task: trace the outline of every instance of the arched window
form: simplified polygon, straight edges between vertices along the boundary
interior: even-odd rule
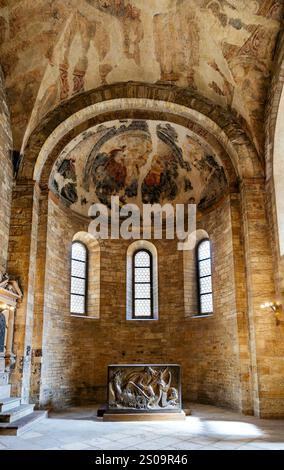
[[[204,239],[198,244],[197,249],[197,267],[198,283],[199,305],[199,315],[205,315],[213,313],[213,300],[212,277],[212,267],[211,248],[211,244],[209,239]]]
[[[147,321],[158,320],[159,315],[158,308],[158,254],[155,245],[147,240],[137,240],[128,246],[126,262],[126,319],[129,320]]]
[[[134,319],[140,319],[153,318],[153,264],[151,252],[145,249],[139,249],[134,253],[133,260],[133,299],[132,314]]]
[[[86,314],[86,306],[87,284],[87,275],[88,253],[86,246],[81,242],[75,240],[72,244],[71,259],[71,278],[70,301],[70,310],[71,314],[84,315]]]

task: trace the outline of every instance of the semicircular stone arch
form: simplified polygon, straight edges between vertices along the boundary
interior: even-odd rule
[[[271,211],[274,224],[276,228],[273,234],[277,248],[277,251],[280,256],[284,256],[284,204],[283,206],[284,196],[283,190],[284,184],[284,168],[283,161],[284,147],[283,143],[284,127],[284,36],[282,36],[278,48],[275,59],[275,73],[272,80],[271,89],[266,111],[266,141],[265,145],[266,171],[266,175],[267,187],[270,195],[272,207],[275,206],[275,211]]]
[[[62,149],[70,140],[90,126],[108,119],[115,119],[119,116],[137,118],[160,119],[181,124],[197,133],[204,133],[205,137],[211,136],[229,157],[238,177],[263,177],[263,165],[249,136],[245,123],[230,112],[212,105],[210,101],[198,95],[191,90],[168,86],[148,85],[137,83],[123,83],[100,88],[89,92],[83,93],[63,103],[45,117],[31,135],[24,150],[24,154],[19,171],[18,178],[23,178],[40,180],[43,169],[51,154],[56,153]]]
[[[273,167],[273,172],[275,192],[275,198],[278,229],[280,256],[284,256],[284,158],[283,160],[284,152],[284,142],[283,138],[284,132],[284,85],[282,91],[277,118],[275,131],[274,144]]]

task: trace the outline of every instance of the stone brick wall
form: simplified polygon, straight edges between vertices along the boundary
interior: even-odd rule
[[[246,274],[247,282],[250,346],[252,362],[254,413],[262,417],[283,417],[284,394],[283,383],[283,325],[277,326],[273,313],[269,310],[262,310],[261,306],[264,302],[275,298],[274,266],[269,235],[269,226],[266,211],[266,196],[264,181],[243,181],[242,188],[242,208],[244,224],[244,247],[246,262]]]
[[[63,208],[59,207],[50,198],[48,206],[48,218],[46,254],[45,287],[43,314],[42,352],[40,403],[46,406],[67,405],[75,400],[78,388],[87,389],[92,384],[93,374],[94,349],[93,345],[95,320],[89,320],[70,316],[69,309],[70,274],[70,262],[71,246],[74,235],[82,229],[82,221],[75,219],[71,219]]]
[[[72,317],[69,312],[70,252],[72,239],[77,232],[82,230],[82,222],[50,200],[47,239],[46,289],[45,294],[43,337],[42,387],[40,397],[40,405],[61,406],[86,400],[105,401],[107,365],[111,363],[152,362],[181,362],[182,358],[181,346],[177,331],[184,318],[182,273],[183,269],[181,252],[177,252],[175,241],[157,243],[159,266],[160,287],[159,294],[159,321],[141,322],[126,321],[126,255],[129,241],[104,241],[101,246],[100,319]],[[172,266],[176,266],[176,271],[173,275]]]
[[[265,125],[266,137],[265,153],[266,173],[266,187],[265,204],[268,223],[267,227],[272,255],[274,284],[275,290],[271,296],[271,300],[276,301],[284,305],[284,256],[281,256],[280,249],[280,238],[283,234],[283,230],[279,230],[279,201],[283,200],[283,184],[278,186],[276,195],[274,176],[274,169],[276,152],[277,150],[279,159],[279,149],[275,149],[275,138],[277,121],[280,113],[280,102],[284,84],[284,35],[282,31],[279,39],[274,61],[273,74],[270,87],[270,92],[267,100]],[[265,329],[270,332],[269,342],[260,341],[261,351],[263,358],[261,366],[266,376],[266,383],[261,384],[262,394],[266,403],[265,406],[265,414],[268,416],[272,415],[280,417],[284,415],[284,365],[283,361],[284,353],[284,314],[282,311],[281,322],[276,328],[273,315],[271,315],[272,327]],[[265,313],[269,317],[269,312]]]
[[[38,185],[33,181],[18,181],[13,189],[9,241],[8,272],[20,280],[20,284],[23,292],[23,299],[18,303],[15,317],[14,340],[14,352],[17,357],[15,366],[10,377],[12,382],[12,392],[16,395],[22,395],[23,400],[28,401],[30,385],[31,355],[33,327],[34,313],[34,303],[35,283],[37,266],[36,261],[38,237],[38,227],[39,201],[40,191]]]
[[[12,149],[12,138],[10,124],[10,119],[8,107],[6,101],[4,86],[4,78],[0,66],[0,205],[1,209],[0,226],[0,272],[6,270],[7,256],[9,233],[12,188],[13,178],[12,165],[10,153]]]
[[[14,187],[10,154],[12,139],[2,76],[0,72],[0,270],[6,270],[8,238],[9,242],[8,272],[19,278],[24,295],[16,311],[14,345],[17,361],[11,377],[13,393],[46,406],[59,407],[91,400],[105,401],[107,365],[114,362],[179,362],[183,368],[183,391],[185,399],[227,406],[264,417],[284,417],[284,316],[278,327],[271,312],[261,310],[260,305],[266,300],[279,300],[284,304],[284,260],[279,251],[279,237],[273,169],[275,127],[284,80],[284,35],[279,38],[269,95],[267,101],[266,132],[266,169],[245,132],[245,123],[227,110],[198,95],[199,91],[166,84],[116,83],[93,90],[94,83],[88,92],[75,94],[68,102],[42,117],[46,110],[38,103],[33,117],[41,123],[28,141],[22,165]],[[126,255],[129,241],[104,241],[100,247],[90,242],[88,318],[69,316],[70,258],[71,243],[75,236],[89,243],[83,232],[87,223],[47,196],[47,183],[53,163],[69,141],[100,122],[127,117],[146,119],[163,118],[186,127],[211,145],[218,156],[221,146],[225,151],[223,157],[230,178],[232,194],[200,218],[198,226],[211,236],[213,253],[214,316],[196,319],[197,301],[195,259],[192,253],[186,254],[176,251],[176,241],[157,241],[159,273],[159,320],[150,322],[126,321]],[[57,84],[47,84],[55,100],[51,108],[69,95],[61,94],[65,81],[59,80]],[[13,134],[19,148],[28,119],[14,120]],[[9,93],[11,100],[22,115],[31,102],[23,92],[21,106],[16,94]],[[94,106],[94,117],[84,120],[84,107]],[[262,122],[255,136],[260,156],[262,152],[262,139],[256,138],[262,127]],[[234,165],[237,169],[240,185],[235,184]],[[13,192],[11,218],[10,213],[12,186]]]
[[[105,401],[107,373],[107,365],[113,363],[180,363],[183,368],[183,391],[185,400],[195,400],[238,408],[240,404],[239,391],[240,390],[233,260],[229,199],[214,211],[204,216],[200,222],[200,227],[210,232],[213,246],[214,301],[215,309],[213,317],[196,319],[186,315],[184,301],[184,273],[183,252],[177,251],[177,244],[175,240],[154,241],[158,254],[159,300],[159,321],[126,321],[126,271],[127,249],[131,241],[117,240],[106,240],[101,242],[100,255],[101,276],[99,318],[95,318],[93,309],[89,318],[72,317],[69,312],[70,252],[73,236],[86,228],[83,220],[76,217],[50,199],[48,219],[43,336],[43,352],[40,400],[41,406],[59,407],[89,401]],[[93,274],[97,268],[91,262]]]
[[[282,91],[284,84],[284,34],[282,33],[278,43],[274,64],[274,70],[271,82],[270,91],[267,102],[266,111],[265,129],[266,139],[265,151],[266,173],[266,200],[267,214],[269,222],[271,246],[274,259],[274,270],[276,289],[276,295],[279,301],[283,302],[284,298],[284,260],[280,255],[279,232],[278,223],[277,204],[274,181],[273,169],[274,165],[275,143],[275,134],[277,121],[279,114],[279,109]],[[282,196],[280,194],[278,198]]]
[[[240,194],[236,193],[226,197],[220,204],[199,218],[198,228],[209,234],[212,243],[213,261],[214,316],[196,318],[195,258],[178,251],[176,241],[154,241],[158,254],[159,300],[159,321],[126,321],[126,269],[129,241],[111,240],[101,242],[99,250],[97,243],[88,239],[86,219],[73,214],[50,196],[48,201],[42,192],[38,203],[37,186],[24,187],[18,183],[14,193],[10,240],[10,266],[12,271],[27,280],[26,296],[17,311],[15,336],[16,368],[12,375],[14,393],[19,393],[21,388],[23,397],[28,397],[29,385],[32,399],[42,406],[59,407],[92,401],[104,402],[106,394],[107,366],[111,363],[181,363],[183,370],[183,399],[222,405],[262,416],[282,416],[282,408],[281,329],[276,326],[274,318],[260,309],[260,304],[273,295],[274,284],[264,203],[264,186],[258,182],[251,181],[243,183]],[[69,310],[70,260],[71,244],[74,239],[79,239],[87,243],[90,253],[88,318],[71,316]]]
[[[183,350],[184,373],[187,380],[184,379],[185,395],[198,402],[213,403],[234,408],[240,408],[241,390],[240,390],[238,334],[237,328],[235,283],[231,217],[230,210],[230,202],[228,197],[221,205],[201,218],[197,227],[205,230],[210,237],[212,248],[212,267],[214,299],[214,315],[206,317],[187,317],[183,325],[178,325],[182,331],[181,343],[185,346]]]

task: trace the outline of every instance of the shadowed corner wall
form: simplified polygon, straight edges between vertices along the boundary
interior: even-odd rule
[[[82,220],[50,199],[48,214],[46,279],[45,284],[43,338],[43,357],[41,379],[40,405],[58,408],[76,403],[105,402],[106,394],[107,366],[112,363],[180,363],[183,369],[183,392],[185,401],[191,400],[218,404],[238,409],[240,405],[239,394],[240,389],[234,278],[231,274],[233,267],[232,232],[230,222],[230,204],[228,199],[219,208],[201,218],[200,225],[212,235],[215,313],[213,317],[197,319],[185,316],[184,299],[184,277],[183,252],[177,250],[177,240],[154,240],[158,255],[159,303],[159,321],[126,321],[126,276],[127,248],[132,241],[120,240],[103,240],[100,247],[100,261],[91,262],[91,278],[100,271],[100,302],[99,317],[96,307],[89,310],[89,318],[71,317],[69,309],[70,263],[71,244],[75,233],[83,231]],[[195,281],[192,277],[192,293],[196,296]],[[92,299],[92,288],[89,283],[89,294]]]
[[[211,211],[202,215],[198,223],[197,228],[207,232],[210,238],[212,251],[212,263],[214,314],[206,317],[195,317],[198,312],[197,306],[196,273],[195,253],[189,252],[184,255],[185,275],[189,274],[192,285],[192,297],[188,296],[191,311],[186,308],[186,318],[181,330],[182,334],[184,371],[184,393],[194,401],[219,405],[241,410],[242,408],[241,395],[239,339],[238,335],[237,316],[236,289],[234,270],[233,233],[231,214],[230,200],[228,196],[220,205]],[[186,292],[190,293],[190,287],[186,286]],[[185,285],[189,281],[185,276]]]
[[[79,218],[71,217],[69,211],[49,199],[48,206],[47,248],[43,317],[42,361],[41,372],[40,405],[54,407],[68,406],[93,395],[91,390],[94,385],[94,370],[95,352],[94,348],[95,334],[95,318],[87,319],[70,316],[70,260],[72,240],[75,234],[88,228]]]
[[[4,85],[4,77],[0,66],[0,205],[1,209],[0,226],[0,272],[6,271],[7,258],[9,235],[10,216],[12,191],[13,175],[11,156],[12,144],[12,137],[10,125],[10,119],[8,107],[6,100]]]
[[[275,284],[275,297],[266,300],[275,300],[284,305],[284,272],[283,237],[284,232],[283,227],[283,206],[284,194],[283,190],[284,186],[283,181],[283,150],[284,104],[284,35],[282,31],[279,41],[274,61],[274,71],[271,83],[269,95],[267,100],[265,125],[266,139],[265,151],[266,167],[266,196],[265,200],[268,222],[268,227],[273,264],[273,273]],[[269,418],[270,414],[277,417],[283,417],[284,412],[284,315],[282,313],[281,323],[277,327],[272,329],[272,333],[267,351],[273,351],[273,358],[265,358],[262,362],[266,372],[273,395],[272,399],[267,398],[266,414]],[[263,392],[264,396],[268,395],[267,391],[267,387],[263,387]]]

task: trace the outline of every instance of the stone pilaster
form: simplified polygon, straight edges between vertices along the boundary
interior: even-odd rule
[[[277,326],[272,312],[261,309],[261,304],[268,300],[275,300],[274,272],[269,236],[269,229],[265,201],[265,186],[263,180],[245,180],[242,184],[241,191],[244,237],[247,284],[248,317],[249,325],[250,349],[252,367],[253,405],[255,415],[262,417],[272,417],[283,416],[284,406],[283,370],[281,366],[283,355],[283,336],[281,342],[281,332],[282,326]]]
[[[15,368],[11,376],[13,394],[21,395],[24,401],[29,401],[30,376],[31,370],[31,352],[33,328],[34,293],[36,269],[36,258],[38,227],[38,220],[39,198],[40,193],[38,185],[33,181],[18,181],[14,189],[12,199],[12,211],[10,229],[8,269],[10,274],[19,278],[21,287],[23,291],[23,299],[17,308],[15,320],[14,351],[17,357]]]
[[[233,253],[234,263],[235,295],[236,310],[237,332],[239,355],[240,387],[239,407],[241,412],[245,414],[253,414],[252,393],[251,370],[251,360],[249,344],[248,321],[248,313],[246,291],[246,280],[243,230],[240,195],[239,193],[234,193],[230,195],[230,203],[232,234]]]
[[[39,202],[38,235],[36,254],[36,266],[35,289],[34,313],[33,332],[31,358],[32,363],[31,366],[32,368],[30,390],[30,397],[32,402],[38,404],[40,391],[41,371],[43,357],[42,352],[43,324],[44,318],[44,302],[45,288],[46,266],[46,246],[47,232],[48,210],[48,189],[46,188],[41,191]]]
[[[9,109],[6,100],[4,85],[4,78],[0,66],[0,205],[1,209],[0,226],[0,272],[6,271],[8,246],[11,200],[13,180],[13,171],[11,158],[12,140],[12,135],[11,131]]]

